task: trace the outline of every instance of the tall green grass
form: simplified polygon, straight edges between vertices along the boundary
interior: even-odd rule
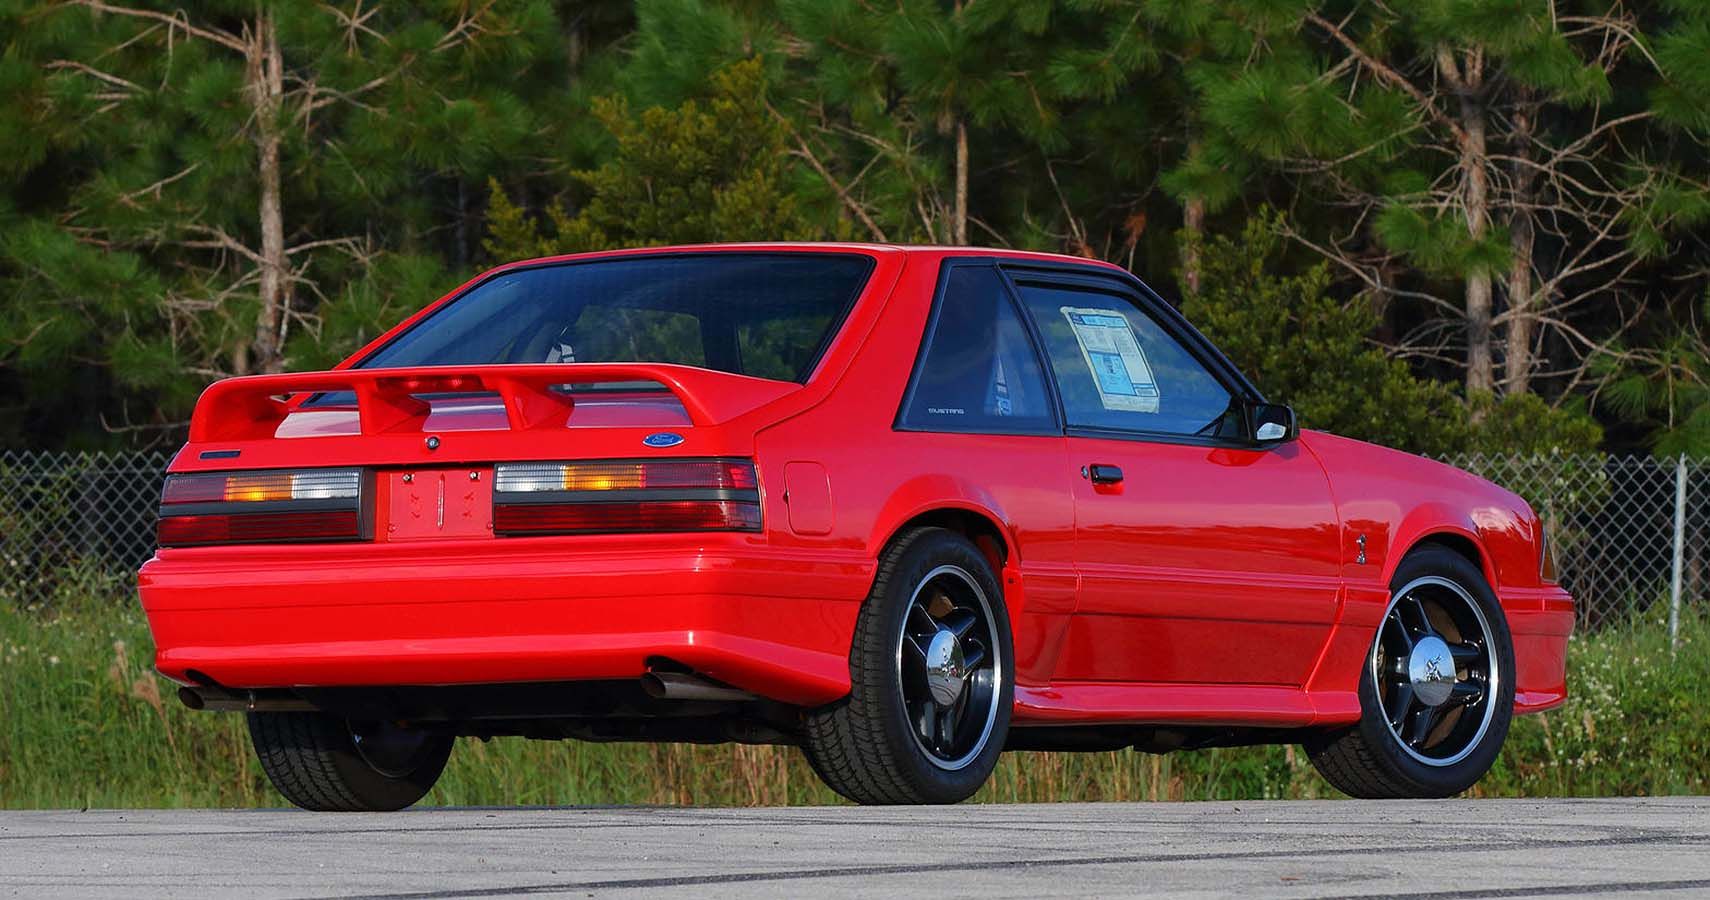
[[[175,700],[173,686],[153,673],[147,627],[134,603],[75,601],[68,593],[48,611],[21,611],[0,603],[0,808],[283,806],[256,766],[241,715],[189,712]],[[1570,702],[1558,711],[1517,720],[1502,757],[1476,793],[1505,796],[1702,793],[1710,789],[1710,703],[1710,622],[1693,615],[1684,624],[1682,647],[1672,655],[1662,623],[1650,620],[1573,639],[1570,652]],[[793,748],[578,743],[498,739],[488,743],[462,739],[443,778],[426,803],[447,805],[614,804],[772,805],[836,802]],[[1160,757],[1131,751],[1089,754],[1009,753],[977,800],[994,802],[1335,797],[1297,748],[1280,746],[1199,751]],[[116,596],[113,583],[78,584],[84,596]]]

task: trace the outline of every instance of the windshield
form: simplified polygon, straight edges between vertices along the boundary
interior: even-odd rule
[[[357,364],[361,368],[529,363],[644,362],[673,363],[777,380],[804,382],[866,281],[873,264],[867,256],[853,254],[720,252],[712,254],[621,257],[518,269],[487,280],[452,300]]]

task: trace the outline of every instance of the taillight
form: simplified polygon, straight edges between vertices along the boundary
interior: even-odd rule
[[[369,516],[364,515],[367,477],[361,469],[169,474],[162,493],[156,537],[160,546],[357,540],[367,537]]]
[[[494,532],[504,535],[641,532],[759,531],[761,522],[757,480],[752,462],[746,460],[697,459],[500,464],[494,468]]]

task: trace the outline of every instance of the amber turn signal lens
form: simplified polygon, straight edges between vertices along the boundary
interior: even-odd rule
[[[257,502],[287,500],[293,499],[292,476],[284,474],[257,474],[253,475],[229,475],[226,480],[223,500],[230,502]]]

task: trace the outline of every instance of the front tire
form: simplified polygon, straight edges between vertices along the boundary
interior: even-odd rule
[[[1456,795],[1473,786],[1492,766],[1506,737],[1513,714],[1515,679],[1512,639],[1500,605],[1477,566],[1446,547],[1428,545],[1411,552],[1398,567],[1391,583],[1391,599],[1361,673],[1359,692],[1363,718],[1355,725],[1315,736],[1305,744],[1314,765],[1328,782],[1351,796],[1363,798],[1438,798]]]
[[[918,528],[902,534],[882,555],[875,583],[860,613],[850,657],[852,688],[849,698],[806,715],[803,748],[813,769],[839,794],[861,804],[956,803],[974,794],[992,774],[1006,739],[1013,702],[1013,653],[1011,633],[998,582],[986,557],[967,537],[942,528]]]
[[[262,766],[275,788],[292,804],[310,811],[394,811],[413,805],[431,789],[446,765],[454,740],[452,736],[411,729],[384,722],[357,722],[318,712],[252,712],[247,715],[252,742]]]

